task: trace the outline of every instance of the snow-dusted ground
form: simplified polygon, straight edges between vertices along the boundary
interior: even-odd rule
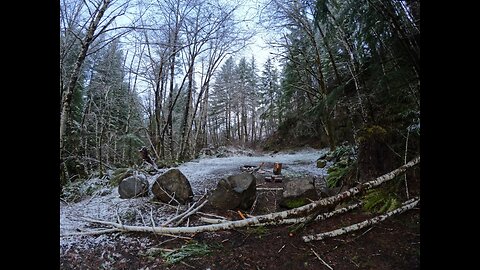
[[[234,156],[222,158],[203,158],[182,164],[178,168],[187,178],[190,182],[195,195],[204,194],[205,188],[213,189],[220,178],[240,171],[240,167],[247,165],[253,165],[257,166],[262,162],[270,163],[277,162],[283,163],[282,174],[305,174],[317,176],[326,176],[326,170],[317,168],[316,161],[320,155],[328,150],[305,149],[300,151],[282,152],[275,154],[256,156]],[[68,204],[60,201],[60,235],[74,233],[80,230],[88,230],[89,223],[81,220],[80,217],[86,217],[103,220],[116,221],[118,216],[128,219],[130,216],[130,222],[151,225],[150,221],[152,217],[156,225],[161,224],[169,218],[166,208],[150,203],[151,196],[133,199],[119,199],[118,188],[113,188],[109,194],[103,196],[97,195],[79,202]],[[120,237],[124,241],[140,241],[142,245],[148,245],[148,239],[135,239],[126,235],[93,235],[89,236],[78,236],[60,237],[61,252],[65,252],[74,244],[79,248],[87,248],[92,246],[107,245],[113,241],[118,241]],[[155,181],[156,175],[148,178],[150,185]]]
[[[185,163],[178,167],[190,181],[194,193],[203,193],[204,187],[215,187],[216,183],[218,179],[211,179],[215,177],[220,178],[231,173],[232,171],[239,170],[241,166],[248,165],[258,166],[262,162],[271,163],[278,162],[282,163],[282,174],[292,173],[297,174],[306,174],[318,176],[326,175],[326,171],[316,167],[316,161],[325,150],[306,149],[301,151],[258,156],[236,156],[221,158],[205,158]]]

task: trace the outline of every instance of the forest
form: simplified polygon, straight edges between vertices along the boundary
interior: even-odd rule
[[[264,176],[257,177],[257,196],[251,218],[274,213],[283,208],[263,209],[259,195],[262,187],[270,189],[265,198],[286,187],[287,178],[295,178],[304,162],[311,162],[314,182],[321,178],[327,190],[320,198],[332,198],[344,193],[364,201],[363,211],[347,219],[357,221],[368,213],[387,214],[402,208],[409,200],[420,196],[420,147],[420,0],[168,0],[60,0],[60,86],[60,148],[59,179],[61,204],[72,205],[101,198],[100,189],[116,190],[121,181],[114,177],[129,170],[139,172],[152,179],[172,168],[184,169],[196,197],[206,189],[213,190],[220,178],[237,172],[238,166],[255,162],[255,175],[272,165],[264,157],[273,157],[284,164],[284,182],[269,186]],[[419,248],[402,247],[403,255],[410,259],[387,264],[388,258],[369,266],[369,260],[352,259],[361,256],[343,246],[342,251],[353,258],[338,263],[334,269],[408,269],[419,267]],[[191,179],[202,173],[203,167],[188,175],[191,162],[212,158],[228,158],[232,156],[243,156],[230,164],[236,168],[205,163],[216,170],[209,181]],[[313,245],[311,258],[298,259],[311,265],[289,265],[287,269],[332,269],[322,258],[328,253],[317,254]],[[393,225],[407,224],[397,229],[410,235],[419,242],[419,210]],[[274,267],[275,262],[243,261],[245,267],[219,263],[219,269],[284,269]],[[220,259],[210,254],[200,265],[198,260],[182,261],[175,269],[210,267],[209,263]],[[262,232],[248,227],[248,236],[254,237],[251,248],[262,248]],[[61,262],[66,269],[75,268],[73,263],[63,247]],[[309,212],[300,230],[307,230],[319,212]],[[372,241],[375,237],[374,230],[357,241]],[[208,242],[207,235],[195,239],[197,246]],[[287,229],[274,227],[267,232],[276,235]],[[357,187],[365,197],[348,193]],[[296,256],[286,243],[281,249]],[[298,155],[298,160],[288,158],[287,151]],[[391,235],[385,238],[394,241],[403,235]],[[199,206],[203,196],[187,207]],[[118,212],[111,222],[125,218]],[[153,262],[164,265],[166,256]],[[331,221],[327,227],[335,227],[339,222]],[[140,208],[138,220],[145,220]],[[277,248],[269,257],[280,254]],[[227,214],[213,210],[219,217]],[[255,46],[262,37],[262,47]],[[92,189],[92,180],[99,185]],[[174,250],[171,245],[164,250]]]

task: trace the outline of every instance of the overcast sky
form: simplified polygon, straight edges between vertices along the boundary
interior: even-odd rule
[[[248,63],[251,59],[252,55],[255,57],[257,70],[258,74],[261,74],[264,64],[268,57],[273,58],[273,63],[279,69],[279,65],[278,58],[271,54],[274,50],[271,46],[267,44],[269,37],[270,39],[275,32],[269,29],[267,30],[260,25],[260,21],[262,17],[267,18],[265,13],[260,17],[264,3],[268,0],[234,0],[236,4],[240,5],[235,14],[236,20],[244,20],[245,22],[243,27],[248,30],[248,28],[257,33],[250,41],[248,46],[241,51],[233,55],[236,63],[243,57],[247,58]],[[134,14],[130,16],[127,11],[127,14],[118,18],[115,24],[118,26],[131,24],[131,19],[134,18]],[[143,91],[148,89],[148,85],[144,85],[144,82],[138,81],[137,90],[139,90],[139,94],[143,95]],[[128,51],[129,41],[124,40],[124,52]],[[127,55],[127,62],[129,62],[128,58],[134,54],[129,52]],[[180,78],[184,75],[178,74]],[[228,57],[224,59],[224,61],[229,58]],[[231,0],[223,0],[226,1],[233,1]]]
[[[236,57],[238,61],[238,59],[244,56],[249,60],[253,54],[254,55],[257,63],[257,68],[263,69],[263,65],[266,61],[268,57],[275,59],[271,53],[274,52],[273,48],[269,45],[267,43],[268,38],[272,36],[272,32],[265,29],[259,25],[261,19],[260,15],[261,9],[266,1],[267,0],[240,0],[243,4],[237,13],[237,18],[242,19],[251,19],[251,22],[249,22],[244,26],[248,29],[253,29],[259,33],[252,38],[251,45],[250,45]]]

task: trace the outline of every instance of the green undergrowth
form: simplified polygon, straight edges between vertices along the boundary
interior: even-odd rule
[[[67,202],[77,202],[88,196],[91,196],[109,186],[108,180],[99,178],[94,178],[92,179],[75,181],[67,184],[63,187],[61,193],[60,198]]]
[[[344,158],[330,167],[327,171],[328,174],[326,178],[327,187],[332,188],[341,186],[343,184],[350,184],[354,181],[355,175],[357,168],[357,161],[349,158]]]
[[[187,258],[193,258],[205,256],[209,254],[214,250],[219,248],[218,246],[201,243],[194,241],[192,241],[184,245],[179,248],[172,251],[162,252],[161,254],[162,258],[166,261],[167,264],[175,264]]]
[[[247,233],[259,236],[260,239],[268,233],[268,229],[264,226],[263,225],[259,226],[247,227]]]
[[[349,145],[341,145],[337,147],[336,148],[334,151],[331,151],[326,155],[332,158],[339,159],[342,157],[348,156],[355,155],[355,148]]]
[[[394,210],[400,206],[399,198],[394,192],[390,192],[388,188],[378,188],[367,191],[363,198],[364,203],[363,208],[367,212],[380,214]]]
[[[291,209],[303,206],[309,203],[309,201],[307,199],[303,198],[292,198],[294,199],[290,199],[285,202],[285,206],[287,206],[287,208]]]

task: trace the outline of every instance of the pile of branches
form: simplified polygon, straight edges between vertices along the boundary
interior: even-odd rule
[[[210,218],[201,218],[202,221],[210,224],[186,227],[178,226],[186,218],[196,213],[208,202],[205,198],[200,204],[201,199],[184,212],[174,217],[160,226],[156,226],[152,220],[152,226],[145,226],[125,225],[119,220],[115,222],[101,220],[88,218],[82,218],[86,221],[93,223],[100,224],[107,227],[97,230],[61,235],[61,237],[76,235],[95,234],[99,234],[115,232],[147,232],[166,235],[193,234],[203,232],[225,230],[242,227],[251,226],[260,226],[271,225],[308,223],[317,220],[323,220],[359,207],[361,203],[354,204],[331,212],[325,212],[330,206],[338,204],[356,195],[362,194],[366,191],[393,179],[403,173],[409,168],[414,166],[420,163],[420,157],[417,157],[404,165],[389,173],[383,175],[373,180],[360,184],[336,195],[318,200],[304,206],[289,210],[256,216],[249,216],[245,219],[230,221],[218,216],[214,219]],[[402,213],[415,207],[420,201],[420,197],[415,197],[403,203],[399,208],[359,223],[328,232],[321,233],[313,235],[307,235],[302,237],[305,242],[323,239],[336,236],[367,227],[382,221],[396,214]],[[166,225],[173,223],[176,225],[172,227]]]

